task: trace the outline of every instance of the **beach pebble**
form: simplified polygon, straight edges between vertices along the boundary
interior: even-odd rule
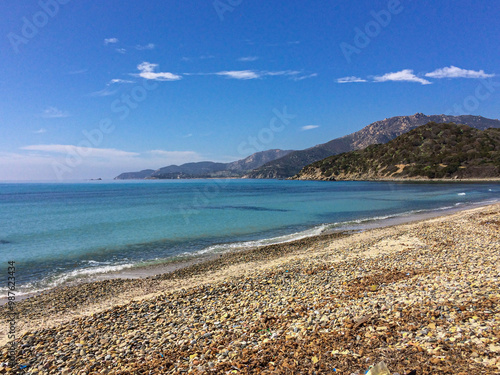
[[[496,205],[424,222],[374,230],[366,233],[329,237],[289,244],[282,244],[227,256],[211,263],[181,270],[174,277],[185,278],[198,277],[206,281],[194,286],[115,306],[107,310],[69,320],[51,328],[35,330],[19,337],[16,355],[20,363],[27,363],[26,373],[69,374],[113,374],[242,373],[331,373],[364,374],[369,368],[383,361],[391,373],[409,374],[414,368],[417,374],[498,374],[500,370],[499,264],[500,260],[500,206]],[[55,310],[83,304],[90,290],[100,290],[105,295],[111,295],[131,284],[114,282],[94,283],[81,287],[81,293],[66,290],[55,297]],[[269,265],[213,282],[210,276],[226,267],[250,260]],[[43,298],[18,305],[27,320],[31,306],[42,306]],[[6,364],[8,352],[4,347],[1,352],[0,361]],[[36,307],[32,313],[35,319],[42,313]],[[150,282],[159,282],[166,276],[160,275]],[[8,371],[1,364],[0,371]]]

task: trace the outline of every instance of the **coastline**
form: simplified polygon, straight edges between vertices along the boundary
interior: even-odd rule
[[[119,279],[133,280],[153,278],[158,275],[169,274],[180,269],[211,261],[220,257],[226,257],[238,252],[251,251],[259,249],[265,250],[268,246],[290,244],[298,241],[310,239],[311,241],[318,240],[328,234],[357,232],[403,224],[411,223],[487,205],[498,202],[496,200],[489,200],[431,209],[415,211],[410,211],[379,217],[370,217],[362,219],[335,223],[328,223],[309,228],[302,232],[294,233],[300,236],[295,239],[278,240],[279,237],[273,238],[267,238],[248,242],[272,241],[267,245],[248,246],[247,242],[220,244],[221,246],[230,245],[227,250],[219,252],[205,252],[189,254],[155,263],[137,263],[117,270],[94,273],[88,275],[84,273],[80,276],[53,286],[24,294],[16,294],[17,302],[42,294],[56,292],[65,288],[98,282]],[[0,307],[7,303],[7,297],[1,296],[0,301]],[[321,232],[320,234],[304,234],[308,232]],[[272,243],[273,239],[278,241]]]
[[[26,332],[35,331],[42,336],[56,327],[66,327],[96,319],[105,322],[106,311],[122,310],[133,305],[157,305],[166,298],[193,298],[185,296],[200,295],[208,287],[216,289],[232,284],[257,280],[259,285],[280,270],[296,270],[304,281],[332,266],[341,274],[351,265],[363,269],[361,275],[346,275],[338,278],[350,284],[359,277],[374,277],[381,273],[370,270],[382,271],[386,267],[391,277],[383,282],[368,281],[378,285],[384,285],[384,295],[388,293],[385,289],[406,288],[400,283],[423,282],[416,279],[424,275],[431,284],[440,283],[442,288],[447,277],[456,282],[460,281],[450,273],[451,268],[446,267],[447,257],[464,256],[456,253],[462,245],[476,260],[480,250],[492,256],[498,256],[498,247],[492,248],[494,241],[498,244],[500,216],[500,203],[465,210],[407,223],[366,230],[355,233],[333,233],[270,246],[213,256],[209,259],[174,270],[170,273],[138,279],[114,279],[51,290],[17,304],[20,313],[18,322],[19,336]],[[418,272],[414,274],[396,263],[381,265],[393,258],[404,258],[416,255],[414,266]],[[500,365],[481,353],[478,357],[472,356],[466,366],[477,366],[476,358],[488,360],[485,373],[493,373]],[[470,265],[476,274],[480,272],[481,287],[485,286],[484,280],[490,280],[492,276],[488,272],[494,271],[495,266],[481,267]],[[369,298],[364,305],[357,303],[349,308],[351,318],[362,315],[364,306],[372,306]],[[349,325],[342,314],[337,316],[331,329],[346,329],[344,324]],[[322,290],[309,290],[305,293],[313,292],[311,298],[319,294],[326,305],[330,301]],[[474,312],[481,320],[486,319],[488,325],[492,325],[489,313]],[[422,267],[434,251],[441,256],[426,263],[428,269]],[[483,238],[471,237],[478,228],[483,231]],[[356,298],[368,298],[376,290],[368,290],[368,295],[356,294]],[[491,345],[496,350],[499,341],[492,341],[490,336],[486,335],[490,341],[486,346]],[[212,361],[216,366],[225,366],[224,356],[220,361]],[[5,321],[5,308],[0,309],[0,318]],[[321,325],[327,321],[323,314],[317,323]],[[177,349],[190,355],[188,349],[183,350],[184,343]],[[352,362],[364,355],[359,353],[351,358]],[[2,331],[1,344],[6,344],[7,340]],[[348,303],[339,294],[337,302]],[[478,344],[474,344],[473,352],[478,353]],[[438,358],[437,364],[444,366],[445,362]],[[149,366],[153,366],[153,359],[148,357]],[[459,268],[463,277],[467,270]],[[258,302],[255,296],[249,303]],[[420,304],[425,297],[425,293],[420,297]],[[339,280],[333,279],[329,284],[334,284]],[[20,340],[29,340],[29,334]],[[485,260],[495,264],[493,258]],[[432,292],[438,294],[449,289]],[[338,320],[344,323],[337,328]],[[335,306],[330,306],[329,311],[335,310]],[[284,331],[277,336],[286,336]],[[464,351],[468,344],[461,347]],[[400,273],[408,273],[407,277]],[[277,297],[273,294],[271,300]],[[448,354],[454,354],[452,349]],[[432,305],[433,300],[427,302]]]
[[[297,178],[293,177],[287,178],[287,180],[304,181],[314,181],[337,182],[353,181],[360,182],[423,182],[427,183],[438,182],[444,182],[469,183],[467,182],[475,183],[482,182],[486,183],[491,182],[500,182],[500,177],[496,178],[471,178],[463,179],[441,178],[414,177],[410,178],[370,178],[348,179],[334,179],[332,180],[327,178],[321,179]]]

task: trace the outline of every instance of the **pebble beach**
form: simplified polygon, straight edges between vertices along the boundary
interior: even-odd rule
[[[168,273],[135,280],[114,279],[52,290],[16,303],[16,338],[15,368],[10,361],[6,330],[1,331],[0,373],[45,374],[277,374],[364,374],[372,366],[383,360],[392,374],[406,375],[415,369],[415,374],[500,374],[500,203],[422,221],[352,233],[337,233],[228,254]],[[2,327],[8,327],[8,309],[2,305],[0,313]]]

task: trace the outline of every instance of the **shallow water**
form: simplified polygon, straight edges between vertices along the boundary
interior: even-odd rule
[[[0,184],[0,260],[7,268],[7,261],[16,261],[16,280],[19,294],[42,290],[84,277],[88,278],[104,272],[162,264],[176,259],[288,241],[314,235],[337,228],[349,228],[386,219],[498,200],[500,196],[500,185],[496,183],[405,183],[383,182],[325,182],[258,180],[169,180],[165,181],[63,183],[18,183]]]

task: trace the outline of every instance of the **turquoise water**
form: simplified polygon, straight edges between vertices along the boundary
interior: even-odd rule
[[[18,290],[23,293],[46,289],[82,277],[104,272],[161,263],[187,256],[287,241],[313,235],[351,223],[365,222],[391,217],[497,200],[500,196],[500,185],[492,183],[430,183],[348,182],[327,182],[252,180],[173,180],[167,181],[61,183],[16,183],[0,184],[0,262],[7,267],[7,261],[16,261]]]

